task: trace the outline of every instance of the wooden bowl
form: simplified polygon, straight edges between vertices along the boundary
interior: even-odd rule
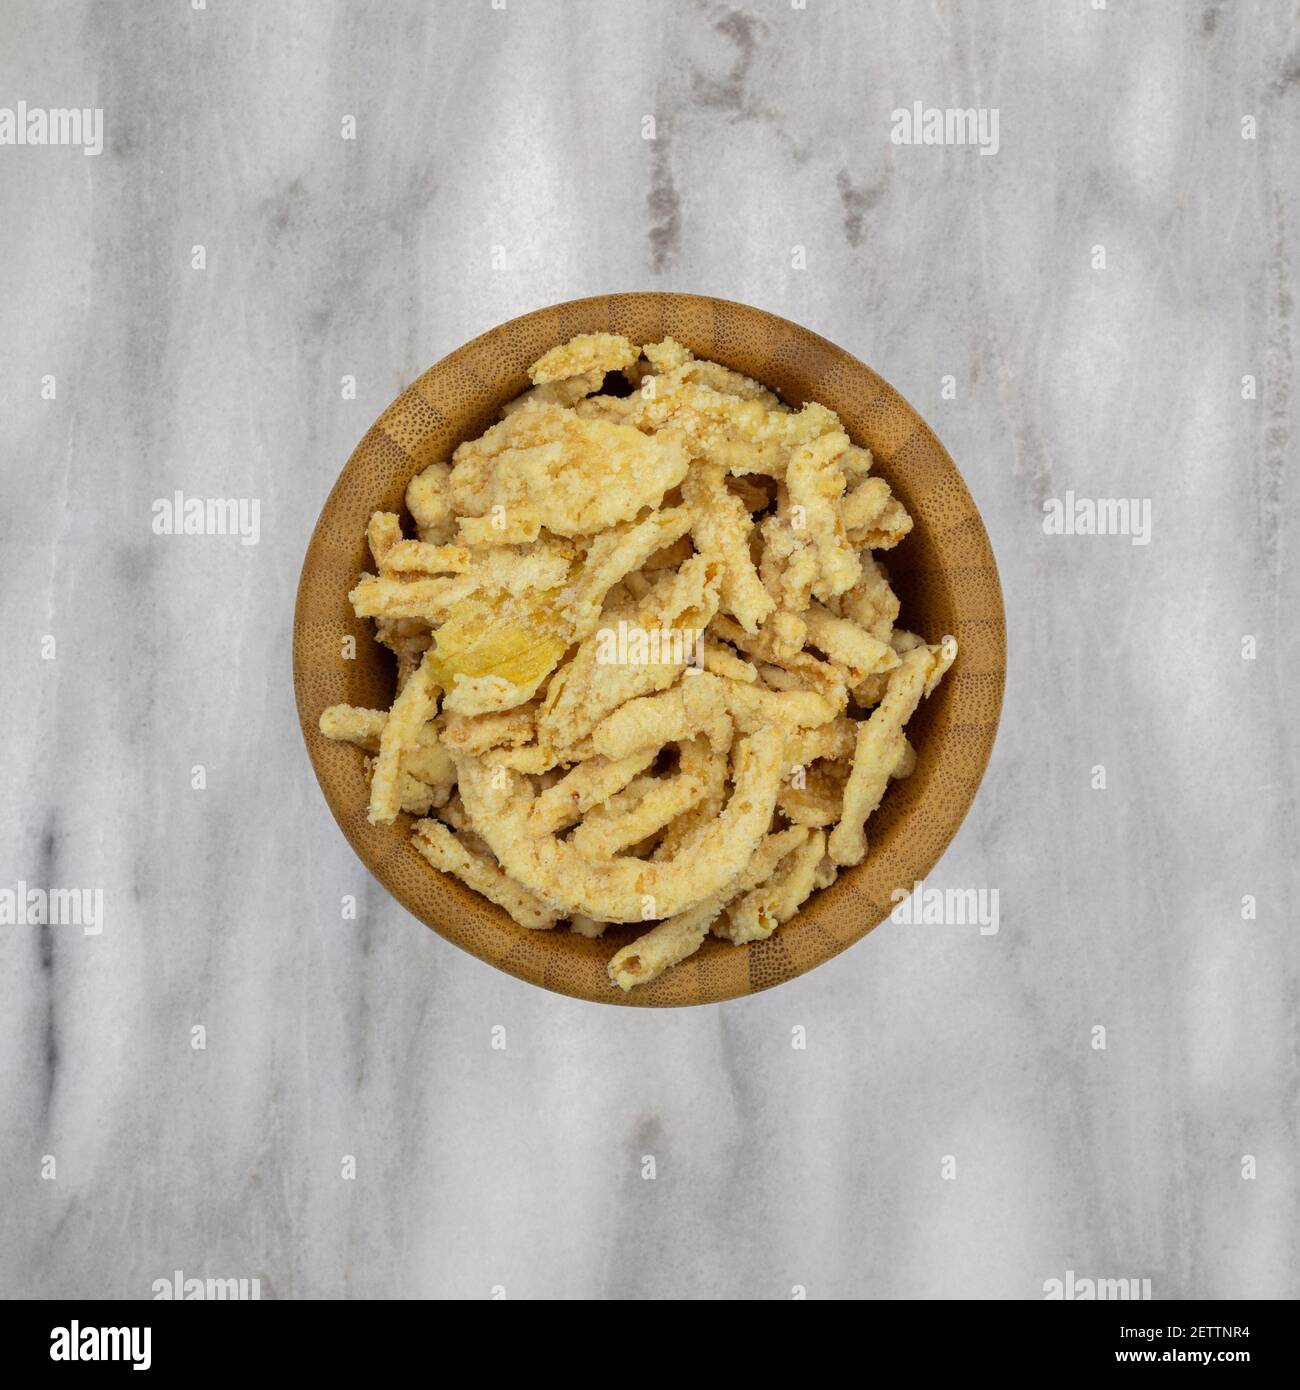
[[[926,877],[952,838],[975,796],[994,741],[1005,682],[1005,622],[999,579],[987,534],[962,478],[934,434],[900,395],[863,363],[807,329],[753,307],[702,296],[649,292],[594,297],[539,310],[495,328],[442,359],[403,392],[362,439],[325,502],[303,564],[294,620],[293,666],[299,719],[317,777],[338,824],[365,865],[406,908],[448,940],[504,971],[557,992],[605,1003],[668,1006],[715,1002],[763,990],[812,969],[860,939],[892,910],[891,891]],[[404,511],[404,491],[411,476],[493,423],[502,404],[528,386],[526,369],[541,353],[580,332],[620,332],[639,345],[671,335],[695,352],[768,384],[793,406],[814,399],[837,412],[852,440],[871,449],[876,465],[916,521],[912,532],[886,559],[903,606],[899,623],[934,640],[953,633],[961,645],[955,666],[908,726],[919,760],[913,776],[893,784],[868,824],[868,858],[813,898],[768,940],[740,947],[709,937],[698,954],[626,996],[607,979],[606,962],[639,929],[611,926],[602,939],[590,940],[564,929],[536,932],[519,927],[503,911],[432,868],[410,844],[411,817],[402,814],[391,826],[370,826],[361,751],[321,737],[316,724],[322,708],[337,703],[387,709],[395,692],[392,659],[354,615],[346,595],[370,561],[363,533],[372,510]],[[343,659],[344,638],[355,637],[355,659]]]

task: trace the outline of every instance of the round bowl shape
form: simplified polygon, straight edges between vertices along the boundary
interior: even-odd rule
[[[1005,677],[1005,622],[998,574],[987,534],[962,478],[932,431],[893,388],[850,354],[802,327],[753,307],[702,296],[652,292],[600,296],[539,310],[494,328],[432,366],[394,401],[360,442],[326,501],[304,560],[294,620],[293,665],[298,711],[310,757],[327,802],[350,844],[368,868],[408,910],[448,940],[504,971],[556,992],[607,1003],[666,1006],[716,1002],[759,991],[806,972],[859,940],[892,910],[894,889],[908,891],[932,869],[958,828],[975,795],[994,743]],[[769,385],[794,407],[812,399],[837,412],[853,441],[872,450],[876,467],[915,520],[914,530],[884,558],[902,606],[899,624],[934,641],[952,633],[961,645],[954,667],[907,727],[919,757],[913,776],[893,784],[868,824],[868,858],[813,898],[768,940],[739,947],[710,936],[696,955],[626,995],[610,983],[606,966],[613,952],[645,928],[611,927],[595,941],[567,930],[529,931],[457,881],[434,870],[409,843],[412,818],[403,813],[393,825],[372,826],[367,819],[368,791],[359,749],[325,739],[316,728],[321,709],[336,703],[387,709],[394,693],[393,659],[354,614],[346,596],[370,562],[364,531],[374,509],[405,513],[403,498],[410,477],[494,423],[501,406],[528,386],[527,367],[544,352],[577,333],[618,332],[640,345],[672,336],[695,352]],[[344,638],[355,638],[355,658],[344,657]]]

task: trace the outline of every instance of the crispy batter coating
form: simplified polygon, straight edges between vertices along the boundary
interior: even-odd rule
[[[455,519],[448,493],[448,485],[451,469],[449,462],[441,461],[429,465],[412,479],[408,485],[405,497],[406,505],[416,525],[419,539],[434,544],[442,544],[450,540],[455,530]]]
[[[824,856],[825,836],[821,830],[816,830],[783,859],[768,881],[753,889],[728,908],[725,920],[713,924],[713,933],[736,944],[766,939],[777,927],[791,918],[814,889],[817,870]]]
[[[560,780],[542,792],[530,805],[526,825],[530,835],[547,835],[576,823],[591,807],[604,803],[623,789],[654,760],[657,749],[646,749],[615,759],[598,755],[582,762]]]
[[[403,770],[418,781],[435,788],[454,787],[456,779],[455,767],[450,754],[440,741],[438,723],[426,722],[419,727],[413,742],[406,750],[403,760]],[[351,743],[371,753],[379,752],[381,735],[389,717],[389,711],[372,710],[344,705],[328,707],[320,716],[319,727],[325,736],[335,740]]]
[[[862,553],[862,576],[856,585],[839,598],[838,603],[839,613],[880,641],[888,643],[900,610],[900,603],[890,586],[887,572],[883,566],[868,554]]]
[[[780,782],[784,736],[779,728],[767,726],[742,741],[733,770],[733,792],[719,816],[671,860],[653,861],[628,857],[589,861],[567,842],[547,834],[529,834],[528,823],[534,798],[531,787],[518,774],[498,779],[487,764],[468,756],[457,757],[460,794],[471,819],[506,872],[520,884],[562,913],[576,912],[606,922],[657,920],[695,907],[742,871],[771,821]]]
[[[765,724],[776,724],[791,733],[829,723],[840,712],[840,708],[822,695],[810,690],[772,691],[747,683],[728,680],[721,683],[725,686],[725,703],[738,728],[744,732],[750,732]]]
[[[358,617],[393,618],[418,618],[431,623],[442,623],[456,603],[473,592],[479,586],[472,576],[463,575],[405,580],[364,574],[348,596]]]
[[[378,566],[385,575],[412,573],[428,575],[463,573],[471,569],[472,555],[467,547],[450,545],[434,545],[426,541],[397,539],[388,543],[381,554],[375,551],[375,538],[372,533],[370,544]],[[376,513],[371,524],[373,529],[377,517],[397,519],[392,514]]]
[[[417,822],[413,831],[413,841],[418,851],[437,869],[454,874],[473,889],[505,909],[520,925],[536,929],[548,929],[555,925],[558,914],[509,877],[489,857],[474,852],[438,821],[425,819]]]
[[[896,545],[912,530],[913,520],[893,494],[883,478],[869,477],[844,496],[841,508],[841,519],[849,542],[856,548],[888,549]]]
[[[572,846],[589,859],[610,857],[643,841],[697,804],[705,796],[706,788],[704,781],[687,772],[672,778],[645,777],[637,779],[623,791],[588,813],[571,837]]]
[[[389,711],[337,705],[320,713],[320,733],[361,750],[373,823],[411,815],[414,846],[436,870],[455,875],[530,931],[561,925],[594,940],[612,923],[645,923],[649,930],[611,955],[611,988],[644,987],[698,950],[709,934],[736,945],[764,940],[867,851],[866,824],[893,780],[912,775],[920,755],[904,727],[950,666],[957,648],[897,627],[901,607],[877,554],[902,542],[914,524],[865,449],[852,443],[835,413],[813,401],[791,408],[766,386],[694,354],[671,336],[640,348],[617,334],[590,333],[553,348],[530,367],[531,387],[504,405],[499,422],[411,478],[404,497],[415,535],[396,512],[374,511],[365,532],[374,572],[361,575],[348,598],[397,658],[397,694]],[[631,395],[599,395],[608,372],[624,373]]]
[[[848,682],[856,684],[870,675],[888,672],[899,664],[899,657],[887,641],[882,641],[860,627],[850,619],[838,617],[820,604],[814,602],[804,615],[807,644],[825,653],[829,660],[843,670]]]
[[[530,379],[538,386],[597,371],[602,374],[631,366],[641,354],[627,338],[614,334],[597,333],[579,335],[543,355],[529,370]]]
[[[632,520],[644,506],[657,506],[667,491],[681,482],[689,468],[685,440],[678,430],[649,435],[631,426],[583,418],[560,406],[548,405],[518,411],[488,431],[480,441],[456,449],[449,484],[450,499],[458,514],[460,539],[471,546],[535,541],[543,528],[560,537],[594,535],[618,523]]]
[[[401,541],[402,537],[400,519],[395,513],[375,511],[372,515],[367,528],[367,541],[375,567],[381,569],[388,555]]]
[[[726,682],[706,672],[684,677],[679,684],[659,694],[629,700],[599,723],[593,732],[593,745],[597,753],[609,758],[621,758],[648,749],[656,751],[667,743],[690,739],[704,733],[716,751],[729,745],[732,731],[727,702]]]
[[[559,609],[575,636],[585,637],[597,627],[605,601],[614,585],[647,561],[651,555],[684,536],[690,525],[690,511],[681,507],[653,513],[639,522],[615,527],[596,538],[588,550],[585,563],[575,583],[558,598]]]
[[[844,785],[847,779],[847,769],[842,765],[820,764],[805,770],[799,780],[787,780],[778,796],[778,807],[791,823],[817,827],[833,826],[841,817]]]
[[[776,865],[808,837],[805,827],[794,826],[767,836],[757,847],[748,864],[734,879],[695,907],[662,921],[613,956],[608,967],[612,982],[626,992],[635,986],[650,983],[667,969],[680,962],[699,948],[717,917],[732,900],[750,891],[769,877]]]
[[[401,774],[403,760],[414,743],[422,726],[435,715],[439,690],[427,653],[425,658],[396,698],[380,735],[379,754],[373,771],[368,819],[371,823],[392,822],[401,808],[402,792]]]
[[[726,471],[720,463],[702,462],[693,467],[683,485],[683,496],[692,513],[692,536],[701,554],[716,560],[721,572],[720,607],[733,615],[746,632],[753,633],[777,605],[763,585],[750,553],[749,538],[754,523],[743,502],[726,488]]]
[[[837,463],[849,443],[847,435],[835,430],[795,450],[787,467],[786,482],[792,512],[798,512],[811,540],[819,573],[812,585],[812,592],[820,598],[834,597],[850,589],[860,578],[861,564],[846,535],[838,507],[847,482]]]
[[[860,863],[866,852],[864,823],[880,803],[893,772],[904,755],[903,729],[925,693],[933,687],[954,658],[940,646],[921,645],[905,652],[898,667],[890,675],[883,699],[859,730],[850,774],[844,793],[842,818],[831,833],[828,844],[829,857],[839,865]]]

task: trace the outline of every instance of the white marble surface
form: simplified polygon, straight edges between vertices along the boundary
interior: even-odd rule
[[[1300,22],[1289,4],[855,3],[443,3],[7,3],[0,55],[0,105],[103,107],[105,151],[0,146],[0,408],[4,757],[1,885],[101,886],[105,928],[0,926],[0,1294],[144,1296],[170,1272],[260,1278],[263,1296],[634,1297],[1038,1297],[1053,1276],[1150,1277],[1156,1297],[1297,1296],[1295,637],[1295,306]],[[567,1001],[500,975],[424,930],[364,874],[323,806],[295,726],[289,669],[290,609],[303,549],[324,495],[357,438],[406,381],[467,338],[519,312],[584,293],[658,286],[747,300],[807,324],[873,364],[917,405],[951,449],[983,510],[1003,572],[1013,657],[1000,738],[976,808],[930,882],[999,888],[1001,931],[887,925],[839,960],[769,994],[724,1006],[654,1015]],[[261,541],[152,535],[150,505],[175,491],[261,499]],[[1152,542],[1043,535],[1041,503],[1065,492],[1152,500]],[[890,111],[913,104],[999,109],[1000,151],[891,145]],[[359,895],[360,921],[339,920],[345,893]]]

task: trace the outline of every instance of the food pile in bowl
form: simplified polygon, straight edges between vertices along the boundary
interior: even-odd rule
[[[530,930],[562,927],[596,938],[612,923],[645,923],[647,931],[611,955],[609,979],[623,991],[649,982],[697,950],[709,933],[738,945],[770,937],[816,891],[867,856],[866,824],[894,779],[909,776],[917,759],[904,727],[957,655],[952,637],[934,642],[897,625],[900,606],[878,555],[905,540],[913,521],[832,411],[814,401],[793,409],[760,383],[700,358],[671,338],[639,347],[620,335],[583,333],[532,364],[530,389],[503,407],[500,421],[412,479],[405,500],[416,534],[405,536],[397,513],[375,512],[366,531],[374,572],[362,574],[349,600],[397,659],[397,692],[390,710],[334,705],[320,713],[321,732],[365,750],[372,823],[414,815],[413,844],[435,869],[455,875]]]

